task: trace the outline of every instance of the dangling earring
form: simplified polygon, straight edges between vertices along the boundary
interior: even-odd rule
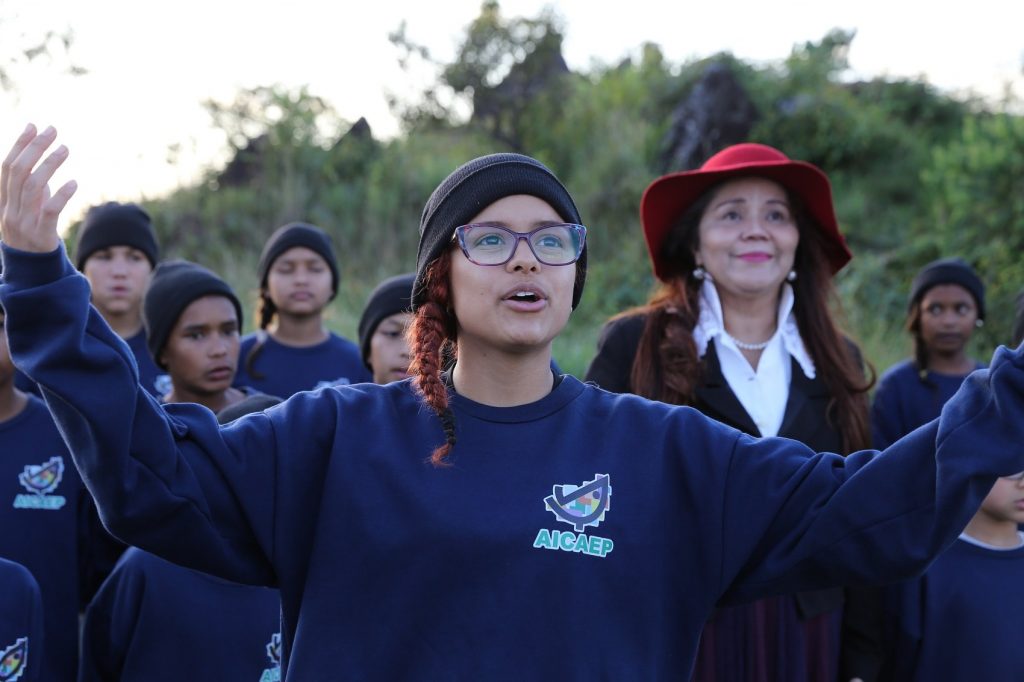
[[[980,318],[976,320],[975,324],[976,328],[982,328],[984,325],[984,320]]]
[[[794,270],[790,270],[786,277],[787,282],[792,282],[796,280],[798,275],[796,271]]]
[[[693,271],[692,274],[693,277],[698,280],[704,280],[707,275],[706,271],[703,267],[698,265]]]

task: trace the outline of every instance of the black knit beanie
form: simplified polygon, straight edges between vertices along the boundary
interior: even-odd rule
[[[160,355],[175,324],[186,307],[194,301],[208,295],[223,296],[232,302],[236,312],[239,329],[242,329],[243,317],[240,302],[229,285],[211,271],[197,264],[183,260],[173,260],[160,263],[154,271],[143,301],[143,320],[146,332],[148,349],[155,363],[162,369],[167,369],[160,359]]]
[[[961,286],[969,292],[975,300],[978,311],[978,319],[985,319],[985,308],[984,285],[972,267],[961,258],[947,258],[931,262],[922,268],[913,279],[908,307],[912,309],[924,296],[928,290],[936,286],[946,284],[953,284]]]
[[[534,196],[547,202],[565,222],[580,224],[581,219],[573,200],[566,189],[551,171],[535,159],[515,153],[500,153],[477,158],[457,168],[435,189],[424,207],[419,228],[420,234],[415,281],[412,298],[413,310],[426,301],[425,274],[427,267],[449,247],[456,227],[465,224],[491,204],[504,197],[521,194]],[[573,309],[578,305],[585,280],[587,252],[585,247],[576,265],[578,275],[572,303]]]
[[[385,318],[398,313],[411,311],[411,292],[415,278],[415,273],[408,273],[385,279],[371,292],[358,323],[358,337],[363,361],[367,368],[371,369],[369,360],[371,339],[378,326]]]
[[[339,272],[337,260],[331,239],[328,234],[318,227],[305,223],[293,222],[280,227],[271,234],[262,251],[258,265],[258,275],[261,289],[266,287],[270,269],[277,258],[291,248],[300,246],[308,248],[320,255],[326,262],[332,274],[332,291],[336,295],[339,282]]]
[[[118,246],[128,246],[140,250],[146,257],[154,268],[159,258],[159,249],[150,217],[141,207],[132,203],[123,204],[114,202],[107,203],[90,208],[78,232],[75,253],[76,268],[81,271],[88,257],[98,250]]]

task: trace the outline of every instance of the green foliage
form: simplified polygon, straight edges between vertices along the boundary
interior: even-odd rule
[[[926,195],[930,198],[929,222],[919,229],[921,237],[934,245],[935,252],[941,254],[958,254],[970,262],[979,270],[987,284],[987,305],[991,313],[980,336],[990,345],[1009,344],[1014,295],[1024,286],[1024,119],[1006,114],[971,118],[965,122],[962,137],[947,146],[935,150],[933,162],[923,174]]]
[[[1007,335],[1011,296],[1024,282],[1024,124],[1019,116],[988,111],[978,102],[953,99],[914,79],[849,82],[846,58],[854,34],[836,29],[821,40],[800,45],[778,63],[753,65],[726,53],[681,64],[669,63],[656,44],[642,44],[631,58],[570,73],[559,67],[565,27],[548,11],[535,18],[504,17],[496,2],[485,2],[450,64],[436,63],[399,28],[391,37],[405,63],[433,66],[434,78],[415,101],[392,102],[406,132],[391,141],[376,141],[364,122],[343,122],[325,102],[308,91],[266,87],[240,93],[231,104],[207,103],[233,157],[225,169],[210,169],[204,182],[148,204],[169,255],[192,258],[219,270],[253,301],[256,258],[269,232],[286,221],[303,220],[322,226],[335,238],[342,266],[342,284],[330,324],[350,336],[368,291],[383,277],[414,269],[420,213],[433,188],[459,164],[482,154],[515,149],[536,157],[557,171],[574,196],[589,231],[589,271],[582,304],[555,345],[555,358],[564,369],[581,375],[592,355],[600,326],[610,315],[645,301],[654,284],[637,214],[640,196],[656,175],[673,115],[711,63],[725,64],[737,76],[761,114],[751,137],[822,167],[831,176],[840,223],[857,257],[836,279],[846,327],[879,371],[910,352],[902,327],[910,278],[921,265],[940,256],[961,255],[976,265],[990,287],[990,318],[978,343],[979,355]]]

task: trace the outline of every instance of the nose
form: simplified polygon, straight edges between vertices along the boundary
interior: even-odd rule
[[[768,239],[769,234],[767,229],[764,225],[761,218],[755,215],[748,220],[742,234],[743,239]]]
[[[229,343],[226,338],[219,334],[212,337],[210,345],[208,349],[208,353],[210,357],[221,357],[227,355]]]
[[[522,271],[535,271],[539,270],[539,263],[530,246],[528,241],[524,236],[520,236],[517,240],[516,246],[512,256],[506,264],[507,270],[511,272]]]

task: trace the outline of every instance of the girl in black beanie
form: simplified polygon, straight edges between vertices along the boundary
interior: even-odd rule
[[[884,448],[906,434],[937,417],[946,401],[951,398],[967,375],[985,365],[967,354],[968,345],[974,331],[982,326],[985,315],[984,284],[970,265],[958,257],[932,261],[918,272],[911,285],[906,326],[913,339],[914,355],[888,369],[881,378],[872,404],[872,437],[874,448]]]
[[[371,293],[365,306],[358,325],[359,344],[364,364],[373,376],[373,382],[381,384],[407,378],[410,361],[410,351],[406,333],[412,319],[411,304],[411,293],[416,273],[409,273],[388,278],[381,282]]]
[[[250,386],[269,394],[285,398],[299,391],[310,390],[327,385],[340,385],[370,381],[370,376],[362,362],[358,348],[354,343],[327,329],[323,322],[324,310],[337,293],[339,284],[339,271],[331,238],[318,227],[303,223],[289,223],[277,229],[266,242],[258,264],[258,275],[260,284],[257,320],[258,331],[243,338],[236,384]]]

